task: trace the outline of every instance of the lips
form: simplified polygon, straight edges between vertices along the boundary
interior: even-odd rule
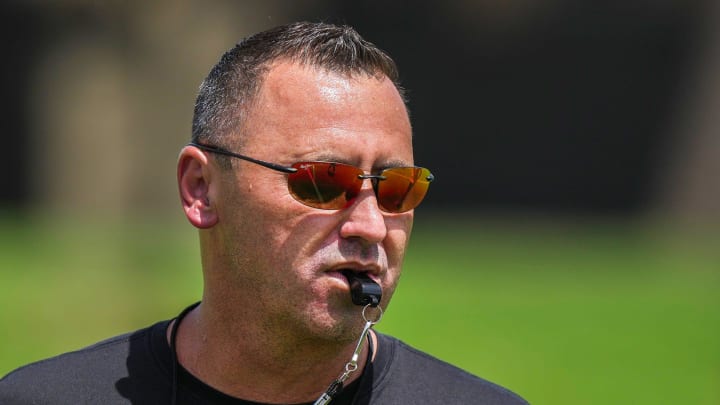
[[[366,271],[358,271],[350,269],[344,269],[340,270],[340,272],[349,282],[353,275],[354,275],[362,277],[370,277],[369,275],[370,273]]]
[[[352,273],[365,276],[370,278],[377,283],[379,283],[379,279],[380,269],[374,266],[367,266],[367,267],[351,265],[345,266],[336,266],[331,269],[326,271],[326,273],[337,278],[342,278],[345,282],[349,284],[348,279],[348,274]]]

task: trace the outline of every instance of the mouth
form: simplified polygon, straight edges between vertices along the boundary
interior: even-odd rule
[[[369,305],[374,307],[378,305],[382,298],[382,289],[380,281],[380,268],[372,265],[368,266],[364,266],[356,264],[347,263],[347,264],[338,265],[325,271],[325,275],[337,281],[341,290],[349,293],[352,303],[356,305],[363,306]]]
[[[379,273],[378,269],[370,268],[338,267],[340,268],[333,269],[326,271],[326,274],[332,277],[343,281],[346,285],[350,285],[351,280],[358,278],[367,278],[380,285]]]
[[[339,271],[345,278],[350,285],[354,279],[368,279],[372,280],[370,276],[368,271],[357,270],[347,269],[343,269]]]

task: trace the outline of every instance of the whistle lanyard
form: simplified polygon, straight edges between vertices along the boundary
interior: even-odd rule
[[[365,340],[368,339],[368,334],[373,326],[381,320],[383,312],[381,307],[377,306],[375,307],[378,311],[377,317],[373,320],[369,320],[366,314],[366,310],[373,304],[367,304],[363,309],[362,316],[365,321],[366,322],[350,361],[346,363],[344,371],[335,381],[333,381],[323,394],[317,399],[314,405],[327,405],[342,391],[344,383],[349,377],[354,372],[358,369],[358,362],[359,356],[362,350],[362,346]]]

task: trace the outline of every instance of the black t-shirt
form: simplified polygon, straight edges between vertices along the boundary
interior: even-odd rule
[[[163,321],[144,329],[109,339],[78,351],[64,354],[19,368],[0,380],[0,404],[170,404],[173,388],[172,355],[165,335],[170,321]],[[417,350],[390,336],[378,334],[378,345],[375,360],[366,366],[361,377],[343,391],[339,398],[332,401],[332,405],[355,404],[490,404],[505,405],[528,404],[524,400],[508,390],[472,375]],[[177,404],[256,404],[231,397],[205,384],[180,367],[177,374]]]

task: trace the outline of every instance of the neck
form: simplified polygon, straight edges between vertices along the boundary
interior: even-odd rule
[[[290,403],[311,402],[318,398],[325,390],[345,369],[345,364],[350,360],[358,341],[332,341],[309,338],[298,339],[296,334],[281,330],[270,330],[266,327],[256,330],[242,320],[227,319],[227,311],[215,311],[204,302],[187,314],[178,325],[173,324],[169,329],[177,328],[175,347],[178,362],[193,375],[210,386],[228,395],[257,402],[274,403]],[[345,381],[346,385],[359,378],[367,360],[368,347],[365,343],[358,359],[358,369]]]

